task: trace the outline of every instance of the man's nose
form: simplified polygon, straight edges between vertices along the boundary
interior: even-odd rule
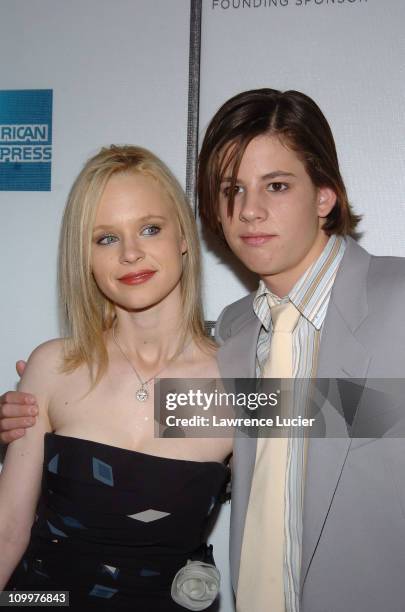
[[[257,220],[261,220],[266,218],[268,213],[266,204],[263,200],[263,197],[260,193],[247,191],[244,198],[240,209],[239,216],[240,221],[245,222],[251,222]]]

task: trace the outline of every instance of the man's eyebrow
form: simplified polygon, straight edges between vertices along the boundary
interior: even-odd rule
[[[269,180],[280,177],[292,177],[296,176],[293,173],[280,170],[276,170],[276,171],[271,172],[264,175],[259,178],[262,180]],[[221,182],[231,182],[232,180],[232,176],[224,176]],[[236,182],[240,179],[236,178]]]

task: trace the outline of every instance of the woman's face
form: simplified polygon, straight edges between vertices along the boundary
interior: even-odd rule
[[[170,296],[175,299],[180,299],[180,281],[182,274],[182,256],[187,250],[186,244],[181,234],[175,207],[168,195],[156,180],[148,176],[132,173],[114,174],[108,181],[98,206],[93,230],[91,260],[93,276],[101,292],[115,304],[127,311],[143,310],[160,303]]]

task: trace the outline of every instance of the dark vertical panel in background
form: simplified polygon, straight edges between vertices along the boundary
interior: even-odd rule
[[[189,55],[189,76],[188,99],[187,142],[186,179],[186,194],[193,209],[196,217],[197,214],[197,197],[196,190],[198,147],[199,117],[200,66],[201,44],[201,24],[202,0],[190,0],[190,32]],[[215,321],[205,321],[205,329],[207,336],[214,336]]]
[[[189,55],[189,76],[188,99],[187,142],[186,181],[186,194],[196,215],[196,177],[198,150],[199,108],[200,63],[201,41],[201,22],[202,0],[190,0],[190,32]]]

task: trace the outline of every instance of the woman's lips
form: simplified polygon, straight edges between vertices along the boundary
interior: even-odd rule
[[[140,272],[128,274],[118,279],[121,282],[128,285],[136,285],[141,284],[148,281],[155,274],[155,270],[141,270]]]
[[[241,240],[246,244],[250,246],[260,246],[268,242],[276,237],[276,235],[266,234],[247,234],[240,236]]]

